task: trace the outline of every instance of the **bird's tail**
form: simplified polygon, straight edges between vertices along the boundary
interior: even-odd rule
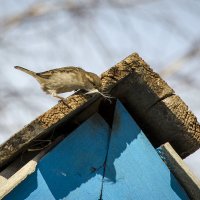
[[[36,76],[36,73],[34,72],[19,66],[15,66],[14,68],[24,72],[34,77]]]

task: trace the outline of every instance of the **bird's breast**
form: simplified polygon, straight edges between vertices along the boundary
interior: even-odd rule
[[[77,73],[69,72],[67,73],[59,73],[53,74],[50,78],[45,81],[43,86],[41,87],[44,88],[42,89],[47,88],[47,90],[54,90],[58,93],[60,93],[69,92],[77,89],[81,89],[84,88],[84,82],[81,75]]]

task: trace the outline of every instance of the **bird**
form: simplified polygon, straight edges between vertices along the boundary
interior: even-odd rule
[[[62,101],[66,100],[62,97],[57,94],[59,94],[67,92],[76,91],[82,89],[83,89],[88,92],[84,93],[87,94],[99,93],[106,98],[111,98],[101,92],[100,93],[101,84],[101,80],[99,76],[94,73],[86,71],[83,69],[79,67],[73,67],[73,66],[57,68],[42,72],[37,73],[28,69],[24,68],[20,66],[15,66],[14,68],[24,72],[28,74],[34,78],[38,81],[40,85],[42,90],[48,94],[52,95],[54,97],[58,98]]]

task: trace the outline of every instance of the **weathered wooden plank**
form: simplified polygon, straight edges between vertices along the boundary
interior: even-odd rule
[[[9,179],[5,179],[0,188],[0,199],[2,199],[4,197],[11,191],[19,184],[24,180],[26,179],[28,175],[33,173],[35,170],[37,163],[35,160],[31,160],[16,173],[11,177]]]
[[[158,146],[168,141],[169,141],[181,157],[185,157],[200,148],[200,126],[196,118],[189,110],[187,106],[179,97],[175,95],[173,89],[168,86],[160,77],[158,74],[154,73],[146,63],[136,54],[136,53],[135,52],[106,72],[102,74],[102,86],[104,90],[111,91],[112,94],[120,99],[142,128],[150,139],[152,141]],[[14,159],[23,151],[37,138],[47,136],[51,129],[59,125],[64,122],[69,122],[71,118],[76,117],[78,123],[84,121],[98,110],[99,102],[103,97],[89,97],[79,93],[79,95],[74,95],[66,99],[66,104],[60,103],[33,121],[17,133],[6,142],[0,146],[0,169],[5,167],[10,162]],[[80,111],[83,115],[79,121]],[[75,119],[72,123],[76,123]]]
[[[83,199],[91,200],[98,199],[100,194],[103,170],[103,163],[104,163],[107,151],[109,127],[99,115],[96,114],[84,123],[60,143],[51,151],[42,158],[37,167],[37,170],[11,192],[5,199],[8,200],[17,200],[26,199],[30,200],[34,199],[49,199],[47,200],[56,199],[63,199],[65,198],[70,200]]]
[[[102,75],[103,87],[108,90],[115,96],[120,99],[150,140],[155,145],[158,147],[164,143],[169,141],[178,154],[183,158],[189,155],[200,148],[200,125],[197,120],[197,119],[180,97],[176,95],[172,88],[156,73],[135,53],[129,56],[104,73]]]
[[[72,95],[66,99],[66,103],[61,102],[40,116],[14,135],[8,140],[4,143],[0,145],[0,170],[2,170],[6,165],[17,157],[21,152],[27,150],[33,142],[39,138],[50,137],[52,134],[52,130],[57,129],[63,125],[64,123],[68,123],[68,127],[73,127],[88,119],[92,115],[97,112],[101,97],[97,95],[92,97],[84,95],[80,92],[78,94]]]
[[[158,151],[161,157],[175,176],[184,188],[185,190],[188,194],[190,198],[191,199],[196,200],[200,200],[200,182],[198,178],[193,175],[193,174],[189,168],[185,163],[175,151],[169,143],[166,143],[159,148]]]
[[[106,168],[103,186],[103,200],[121,200],[128,199],[147,200],[163,199],[174,200],[179,199],[184,200],[189,199],[182,188],[166,166],[150,143],[137,125],[122,105],[121,103],[117,102],[116,110],[115,110],[113,126],[110,141],[108,155],[106,163]]]
[[[62,135],[61,137],[57,138],[53,143],[44,150],[36,155],[35,157],[26,163],[26,161],[29,158],[24,158],[24,156],[21,157],[14,162],[8,167],[0,173],[0,199],[2,199],[4,197],[11,191],[16,187],[23,181],[31,174],[36,170],[36,167],[40,159],[51,149],[63,139]],[[25,162],[26,164],[24,165]]]

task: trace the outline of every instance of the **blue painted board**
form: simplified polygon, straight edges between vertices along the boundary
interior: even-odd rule
[[[176,200],[180,199],[185,200],[189,199],[184,191],[174,177],[170,172],[153,147],[132,118],[119,101],[118,100],[116,107],[110,141],[106,166],[103,188],[103,200],[161,200]]]
[[[108,145],[108,139],[109,127],[101,117],[97,114],[96,114],[84,123],[60,143],[44,157],[42,158],[37,167],[37,170],[11,192],[5,199],[8,200],[51,200],[56,199],[79,200],[96,200],[100,197],[103,169],[103,165],[106,156]]]
[[[57,199],[80,200],[98,200],[102,191],[103,200],[147,200],[153,200],[162,199],[174,200],[178,199],[187,200],[188,198],[184,191],[165,165],[156,152],[141,130],[125,109],[120,102],[117,102],[114,117],[112,133],[105,121],[97,114],[96,114],[80,126],[45,156],[40,161],[35,172],[14,189],[5,199],[8,200],[36,200],[41,200],[46,199],[50,200]],[[103,165],[107,157],[106,166]]]

